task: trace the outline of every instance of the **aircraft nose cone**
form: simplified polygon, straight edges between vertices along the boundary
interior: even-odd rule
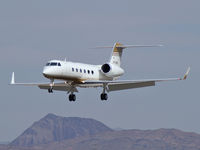
[[[43,70],[43,75],[46,76],[50,75],[50,70],[46,68],[44,69]]]
[[[42,73],[44,74],[42,75],[46,75],[47,73],[45,69],[44,69]]]
[[[43,75],[46,75],[47,71],[46,73],[46,69],[43,69],[43,73],[42,71]]]

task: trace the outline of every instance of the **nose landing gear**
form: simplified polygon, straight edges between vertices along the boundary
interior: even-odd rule
[[[48,90],[49,93],[53,93],[53,91],[54,79],[51,79],[50,84],[50,88]]]
[[[52,87],[48,89],[49,94],[50,93],[53,93],[53,88]]]

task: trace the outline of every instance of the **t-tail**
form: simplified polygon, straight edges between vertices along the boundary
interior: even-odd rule
[[[133,47],[131,48],[138,47],[158,47],[163,45],[124,45],[120,43],[118,43],[118,42],[114,44],[111,56],[110,61],[111,64],[115,64],[115,65],[119,66],[121,65],[121,61],[123,50],[123,49],[131,47],[129,48]]]
[[[113,50],[111,56],[110,63],[112,64],[116,64],[114,65],[120,66],[121,64],[121,60],[123,49],[123,45],[119,43],[115,43],[113,47]]]

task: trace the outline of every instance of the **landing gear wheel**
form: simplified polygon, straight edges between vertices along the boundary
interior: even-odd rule
[[[75,101],[76,99],[76,95],[74,94],[70,94],[69,97],[69,101]]]
[[[100,96],[102,101],[105,100],[109,99],[108,98],[108,95],[106,93],[102,93],[101,96]]]
[[[105,92],[104,96],[104,100],[107,100],[108,98],[108,96]]]
[[[48,91],[49,93],[53,93],[53,88],[49,88]]]
[[[100,95],[102,102],[104,99],[104,94],[102,92],[101,97]]]

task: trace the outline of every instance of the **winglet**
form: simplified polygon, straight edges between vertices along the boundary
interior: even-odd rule
[[[189,66],[183,78],[183,80],[186,80],[190,70],[190,68]]]
[[[12,74],[11,83],[9,84],[15,84],[15,80],[14,71]]]

